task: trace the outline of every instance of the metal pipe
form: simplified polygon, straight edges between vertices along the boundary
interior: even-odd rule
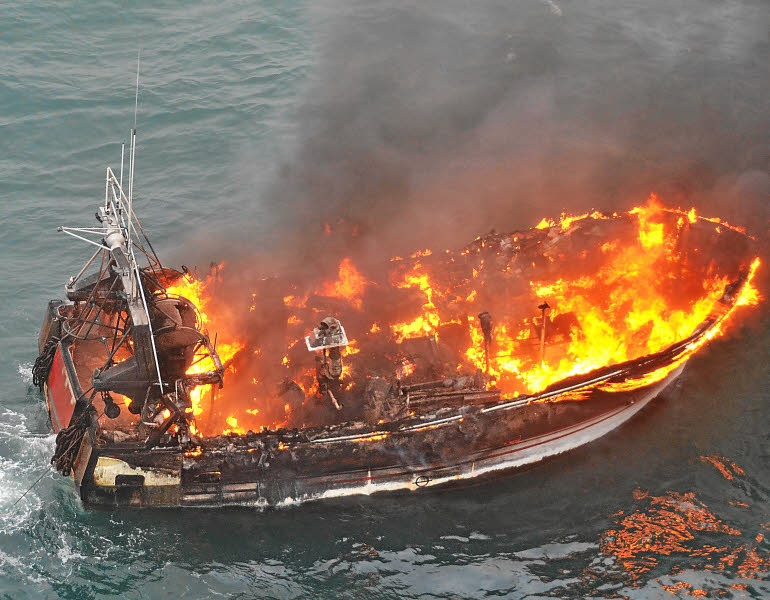
[[[129,172],[129,184],[128,207],[128,219],[129,223],[128,232],[128,247],[130,247],[130,238],[131,228],[130,224],[133,212],[132,208],[133,192],[133,186],[135,166],[136,140],[136,132],[135,128],[132,132],[132,139],[131,156]]]
[[[327,391],[333,405],[337,411],[341,411],[342,407],[340,405],[332,392],[332,390],[328,389]]]
[[[485,311],[478,314],[478,316],[484,339],[485,361],[485,372],[489,374],[490,358],[490,348],[492,339],[493,325],[492,318],[489,312]]]
[[[545,302],[537,307],[542,311],[541,343],[540,341],[540,362],[542,366],[544,364],[545,356],[545,347],[546,325],[546,310],[551,307]]]
[[[95,259],[103,250],[97,250],[90,259],[75,277],[71,278],[68,284],[68,288],[75,284],[82,275],[86,270],[92,264]]]
[[[132,259],[136,273],[137,281],[137,286],[148,321],[148,329],[149,329],[152,352],[155,363],[161,397],[163,394],[163,384],[154,336],[150,315],[143,291],[139,269],[132,252],[131,253]]]
[[[94,234],[103,235],[105,234],[105,228],[89,227],[70,227],[68,226],[61,228],[69,231]]]
[[[131,175],[133,166],[133,131],[132,128],[129,132],[129,149],[128,182],[128,198],[131,199],[131,193],[132,179]]]
[[[134,168],[136,145],[136,130],[133,128],[131,135],[131,155],[129,173],[129,184],[128,207],[128,219],[127,242],[126,246],[129,252],[133,255],[131,248],[131,231],[132,199],[134,172]],[[134,272],[132,269],[131,274],[131,291],[132,293],[136,291],[136,282],[134,279]]]
[[[93,245],[103,250],[111,250],[108,247],[78,235],[67,230],[66,228],[60,227],[59,230],[61,232],[67,233],[67,234]]]
[[[125,145],[124,141],[121,145],[121,158],[120,179],[120,185],[122,189],[123,178],[124,158]]]
[[[115,196],[114,192],[114,188],[112,188],[113,194],[113,198],[110,198],[108,193],[107,194],[105,205],[105,211],[112,214],[116,214],[116,219],[122,218],[118,210],[121,205],[119,201],[117,206],[113,200]],[[114,180],[114,174],[111,174],[111,171],[108,166],[108,176],[111,176],[111,180]],[[108,192],[110,188],[108,185]]]
[[[126,233],[125,237],[127,246],[131,241],[131,228],[133,228],[134,238],[138,237],[137,233],[130,216],[130,214],[127,223],[125,217],[126,212],[127,200],[121,188],[119,188],[120,196],[116,193],[115,185],[118,184],[113,175],[110,188],[114,202],[112,200],[113,211],[117,214],[119,225]],[[137,245],[134,241],[132,245]],[[119,207],[119,211],[115,206]]]

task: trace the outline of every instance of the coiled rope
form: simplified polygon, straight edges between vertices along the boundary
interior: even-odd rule
[[[77,419],[71,422],[69,426],[59,431],[56,438],[56,446],[54,455],[51,459],[51,463],[55,469],[65,476],[69,476],[84,436],[90,426],[92,415],[96,414],[96,410],[91,403],[96,392],[89,398],[89,404]]]
[[[33,384],[43,391],[44,384],[47,380],[49,374],[52,367],[54,358],[59,341],[58,337],[52,337],[44,346],[42,351],[35,361],[32,370],[32,376]]]

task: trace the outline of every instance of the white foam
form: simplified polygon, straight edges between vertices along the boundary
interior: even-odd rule
[[[548,7],[551,14],[559,17],[563,16],[563,12],[561,8],[552,0],[541,0],[543,4],[544,4]]]
[[[0,550],[0,566],[4,572],[10,571],[9,566],[25,576],[31,583],[41,583],[46,582],[44,578],[29,569],[28,564],[17,557],[9,555]]]
[[[8,534],[25,527],[31,517],[39,511],[43,503],[35,488],[29,489],[41,476],[43,480],[51,475],[49,460],[55,444],[55,436],[50,433],[41,434],[29,432],[27,415],[5,407],[0,410],[0,447],[6,456],[0,456],[0,534]],[[19,366],[20,374],[23,366]]]
[[[33,378],[32,371],[33,363],[22,363],[18,365],[17,369],[22,381],[26,384],[32,384]]]
[[[68,544],[64,534],[62,533],[59,537],[61,542],[61,546],[57,552],[57,555],[65,565],[68,561],[75,559],[80,559],[93,558],[100,560],[100,556],[96,555],[91,557],[87,557],[73,550]]]

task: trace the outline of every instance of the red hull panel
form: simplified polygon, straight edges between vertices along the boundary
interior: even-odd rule
[[[63,357],[63,351],[61,343],[57,348],[51,370],[47,380],[47,399],[52,422],[55,432],[67,427],[72,416],[77,398],[74,392]]]

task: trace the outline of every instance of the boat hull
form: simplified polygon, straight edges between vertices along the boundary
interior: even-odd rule
[[[44,391],[53,429],[57,433],[68,426],[74,411],[77,400],[82,394],[78,380],[74,370],[68,346],[59,343],[55,352],[51,369],[45,385]]]
[[[373,470],[362,470],[341,474],[335,477],[313,477],[298,479],[293,482],[295,494],[287,495],[284,486],[273,490],[265,489],[266,496],[259,500],[260,504],[288,505],[314,500],[406,490],[413,491],[450,485],[496,473],[511,472],[585,445],[602,437],[626,423],[646,406],[680,375],[683,364],[661,382],[643,390],[637,397],[628,399],[623,405],[582,422],[541,435],[521,440],[505,446],[481,451],[458,463],[425,468],[419,465]]]
[[[504,427],[502,435],[509,437],[509,442],[491,447],[469,451],[460,457],[456,454],[446,461],[422,460],[346,469],[323,467],[329,461],[319,457],[317,466],[301,459],[290,466],[280,462],[276,452],[264,452],[246,448],[226,450],[220,445],[198,457],[187,456],[179,450],[158,448],[149,450],[133,447],[99,447],[92,432],[84,440],[73,471],[73,477],[84,502],[93,505],[120,506],[222,506],[233,505],[282,507],[312,501],[386,492],[417,491],[456,484],[478,478],[509,473],[585,445],[620,427],[635,416],[680,375],[685,364],[681,364],[663,379],[647,387],[617,394],[612,406],[586,419],[536,435],[527,436],[515,427]],[[559,408],[560,394],[550,396],[548,404],[555,410]],[[350,441],[337,442],[339,456],[343,456]],[[429,431],[408,434],[414,438],[430,435]],[[372,464],[383,461],[372,453]],[[503,420],[498,415],[488,415],[488,419]],[[563,394],[575,394],[574,386]],[[587,388],[595,389],[597,383],[588,383]],[[244,460],[253,467],[243,466]],[[228,460],[233,466],[227,469]]]
[[[724,304],[705,319],[690,336],[656,353],[567,378],[536,394],[507,400],[474,388],[446,400],[438,399],[429,410],[413,412],[398,420],[375,425],[361,421],[290,431],[284,429],[222,435],[196,441],[194,446],[146,444],[142,436],[110,437],[89,400],[83,398],[81,381],[94,371],[81,365],[77,369],[68,347],[59,342],[46,384],[46,393],[54,427],[87,427],[70,469],[81,498],[86,504],[110,506],[282,506],[384,492],[419,491],[521,469],[595,441],[631,420],[680,375],[690,357],[715,334],[730,311]],[[82,362],[86,355],[79,346],[74,353]]]

